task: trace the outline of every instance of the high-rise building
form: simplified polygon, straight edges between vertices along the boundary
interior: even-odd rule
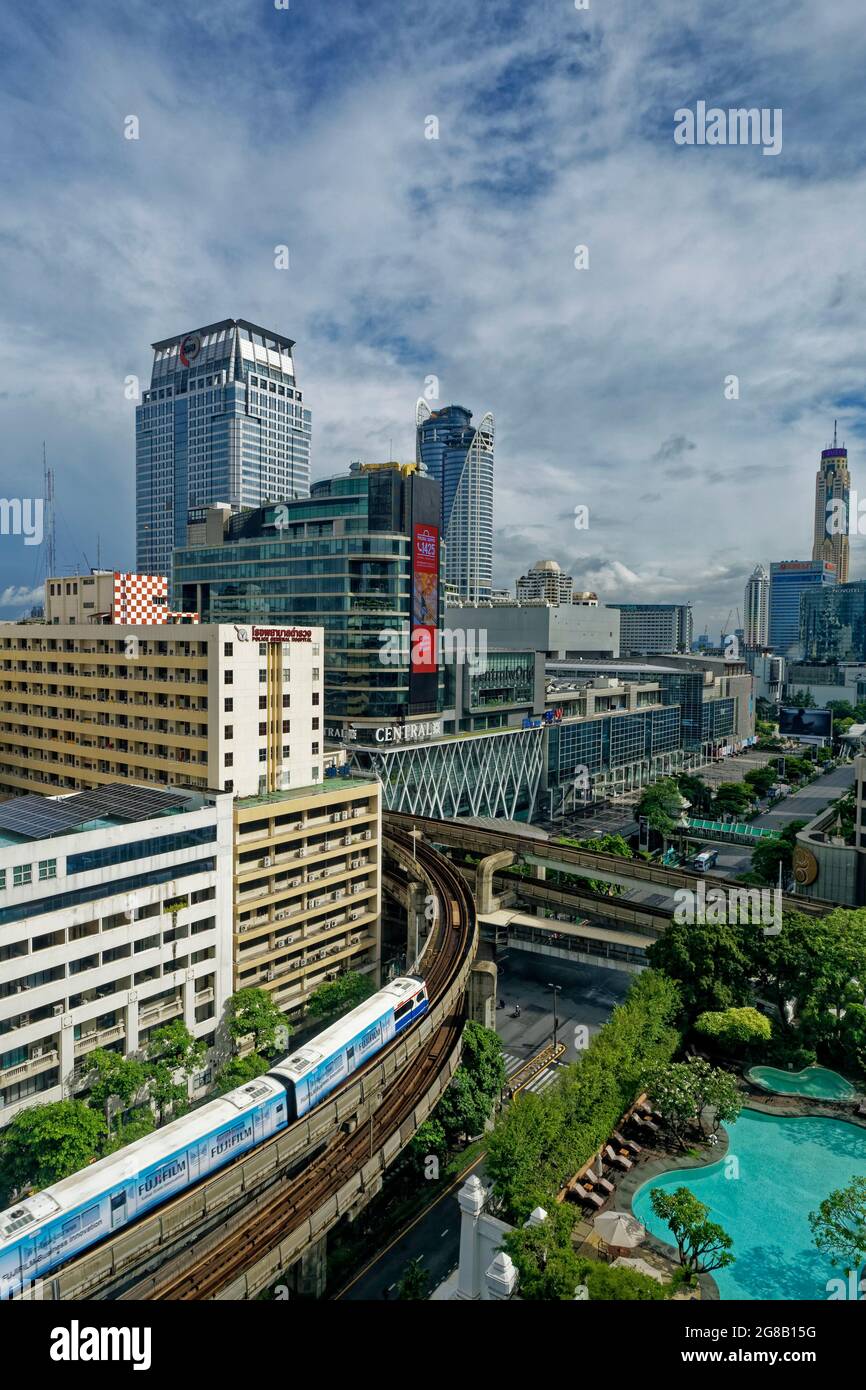
[[[745,589],[744,646],[750,649],[766,649],[768,639],[769,597],[769,575],[763,565],[758,564],[750,576]]]
[[[229,319],[155,343],[151,384],[136,411],[137,567],[144,573],[169,575],[173,548],[185,544],[189,518],[212,503],[222,502],[234,509],[259,506],[266,501],[309,496],[311,416],[296,382],[291,339],[243,320]]]
[[[473,602],[490,597],[493,571],[494,420],[491,413],[486,413],[477,429],[471,425],[472,412],[454,404],[432,413],[424,401],[419,401],[416,413],[416,458],[441,486],[441,529],[446,545],[445,581],[456,586],[460,597]]]
[[[558,563],[552,559],[537,561],[526,574],[516,580],[516,596],[519,601],[530,599],[542,599],[554,604],[571,603],[574,582],[572,576],[563,573]]]
[[[802,653],[805,660],[826,663],[866,662],[866,581],[856,581],[851,583],[807,590],[802,596],[800,608]]]
[[[175,554],[175,595],[195,596],[203,618],[244,623],[305,623],[324,628],[324,702],[329,735],[336,738],[364,723],[376,728],[394,720],[408,725],[441,711],[442,670],[437,648],[443,612],[440,535],[440,487],[414,464],[354,464],[347,474],[314,483],[309,500],[273,505],[232,517],[219,507],[210,509],[204,535],[191,536],[189,545]]]
[[[821,462],[816,478],[814,532],[812,560],[833,562],[839,585],[847,583],[849,568],[849,545],[848,532],[850,479],[846,448],[837,444],[835,422],[833,446],[822,451]]]
[[[774,654],[798,658],[800,654],[800,603],[802,594],[814,586],[821,587],[836,584],[836,571],[833,562],[825,560],[811,560],[771,562],[769,599],[768,644]]]
[[[690,604],[648,604],[607,602],[607,608],[619,610],[620,616],[620,651],[623,655],[689,653],[692,641],[692,610]]]

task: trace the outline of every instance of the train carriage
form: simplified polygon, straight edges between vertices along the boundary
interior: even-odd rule
[[[290,1119],[304,1115],[426,1011],[428,1004],[426,985],[419,977],[400,977],[391,982],[267,1073],[283,1081],[289,1093]]]
[[[0,1299],[14,1297],[23,1287],[231,1161],[287,1126],[287,1095],[280,1082],[264,1076],[213,1101],[0,1213]]]

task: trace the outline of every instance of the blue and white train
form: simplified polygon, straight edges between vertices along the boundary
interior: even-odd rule
[[[426,983],[418,977],[401,977],[393,981],[260,1078],[202,1106],[144,1138],[0,1212],[0,1299],[11,1299],[60,1264],[139,1218],[304,1116],[391,1041],[425,1013],[429,1004]]]

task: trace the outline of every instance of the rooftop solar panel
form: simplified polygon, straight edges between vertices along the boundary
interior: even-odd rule
[[[0,804],[0,829],[32,839],[41,839],[62,833],[89,820],[103,817],[131,821],[143,820],[165,811],[183,806],[188,797],[182,792],[151,789],[127,783],[115,783],[59,799],[35,795],[13,798]]]

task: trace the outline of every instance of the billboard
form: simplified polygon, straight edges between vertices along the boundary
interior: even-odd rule
[[[439,604],[439,528],[429,523],[416,523],[413,527],[412,550],[412,616],[411,639],[411,672],[415,675],[435,674],[438,670],[437,643]]]
[[[826,738],[832,738],[832,711],[825,709],[815,709],[799,707],[783,707],[779,710],[779,728],[780,734],[791,736],[804,736]]]

